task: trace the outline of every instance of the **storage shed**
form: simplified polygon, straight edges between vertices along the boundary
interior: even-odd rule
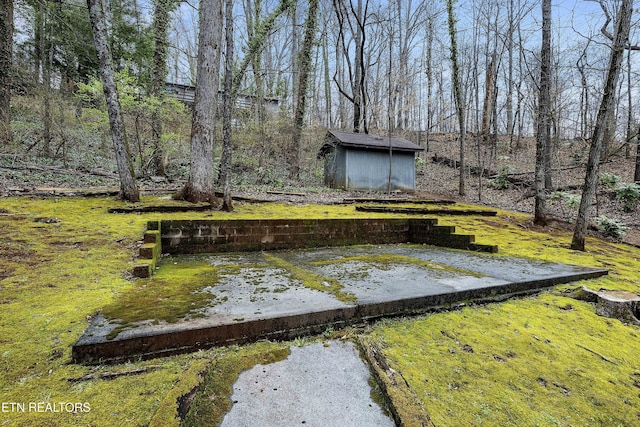
[[[410,191],[415,190],[415,154],[424,149],[404,138],[355,133],[339,132],[331,130],[327,134],[318,156],[325,158],[324,175],[325,185],[334,188],[342,188],[347,190],[388,191],[389,176],[391,175],[391,190],[397,190]]]

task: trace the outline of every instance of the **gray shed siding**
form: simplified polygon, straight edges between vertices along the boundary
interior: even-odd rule
[[[325,157],[324,179],[326,186],[351,190],[378,191],[387,191],[389,187],[390,163],[390,150],[392,150],[391,179],[391,190],[415,191],[415,152],[424,151],[421,147],[403,138],[355,133],[351,133],[329,130],[323,144],[318,153],[318,157]]]
[[[338,182],[339,186],[349,190],[387,191],[388,187],[389,167],[389,153],[385,151],[371,151],[348,149],[342,149],[344,158],[344,171],[341,175],[339,166],[335,178],[340,177],[342,182]],[[391,190],[401,190],[408,191],[415,190],[415,153],[394,152],[392,157],[391,166],[392,177],[391,182]],[[337,157],[341,157],[339,153]]]
[[[339,146],[335,148],[325,156],[325,168],[324,181],[326,185],[332,188],[346,188],[347,181],[346,178],[346,151],[343,147]]]

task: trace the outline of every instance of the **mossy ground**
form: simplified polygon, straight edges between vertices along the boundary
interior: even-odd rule
[[[348,207],[269,205],[237,205],[234,213],[211,212],[160,214],[109,214],[106,209],[128,205],[110,198],[34,198],[21,197],[0,199],[0,303],[0,403],[59,402],[89,402],[91,411],[81,413],[0,412],[0,425],[21,426],[148,425],[151,421],[160,426],[178,425],[176,399],[201,381],[200,374],[218,356],[220,349],[186,355],[120,365],[91,367],[71,364],[71,347],[88,326],[88,319],[97,312],[111,310],[114,316],[119,314],[115,308],[128,299],[127,322],[136,320],[136,308],[155,304],[159,317],[179,315],[166,296],[175,297],[180,292],[167,286],[143,296],[139,291],[146,281],[130,281],[127,277],[135,259],[137,242],[141,239],[147,220],[227,218],[241,219],[262,218],[319,218],[360,216]],[[98,378],[79,382],[68,381],[87,375],[135,370],[149,366],[155,369],[136,375],[125,375],[108,380]],[[166,202],[155,197],[143,197],[143,203],[153,205]],[[240,353],[253,351],[251,346],[240,348]],[[184,282],[189,274],[185,271]]]
[[[130,270],[147,220],[217,218],[321,218],[386,217],[390,215],[357,213],[353,206],[283,205],[237,205],[234,213],[209,212],[164,214],[107,214],[106,208],[126,205],[108,198],[0,198],[0,207],[7,212],[0,220],[0,402],[89,402],[91,412],[66,413],[0,412],[0,424],[14,426],[104,426],[179,425],[178,402],[199,383],[212,363],[229,362],[230,349],[213,349],[192,354],[111,366],[91,367],[71,364],[71,347],[87,327],[89,317],[137,290],[145,281],[129,281],[125,273]],[[410,384],[437,425],[630,425],[639,424],[640,334],[639,329],[596,316],[591,305],[564,297],[560,287],[537,297],[399,321],[385,322],[374,328],[371,338],[379,342],[392,365]],[[583,283],[590,287],[639,291],[640,249],[588,238],[586,253],[567,250],[571,236],[563,232],[546,233],[529,228],[529,217],[502,212],[495,218],[452,217],[439,222],[458,225],[458,232],[474,233],[478,242],[500,245],[500,254],[608,268],[610,276]],[[281,347],[262,344],[232,349],[251,366]],[[235,374],[219,379],[220,390],[229,390]],[[135,372],[112,379],[100,379],[100,373]],[[160,204],[157,198],[145,197],[146,204]],[[94,373],[94,379],[71,381]],[[139,300],[141,306],[152,300]]]
[[[118,295],[116,299],[101,310],[102,315],[111,322],[119,325],[108,335],[107,339],[115,338],[119,332],[133,323],[150,320],[156,322],[174,322],[188,317],[192,318],[201,316],[201,310],[213,304],[216,298],[214,293],[203,291],[207,286],[217,281],[222,270],[204,262],[192,263],[178,263],[160,266],[153,278],[141,279],[136,281],[134,286]]]
[[[590,304],[565,297],[564,289],[585,285],[592,289],[621,289],[638,293],[640,289],[637,273],[640,269],[640,249],[593,238],[587,239],[587,253],[568,249],[572,235],[560,230],[548,233],[532,227],[530,216],[501,211],[497,218],[454,217],[458,232],[475,233],[477,242],[498,244],[501,255],[523,257],[548,261],[607,268],[611,274],[597,279],[558,287],[539,296],[399,321],[386,321],[378,324],[369,338],[381,345],[390,365],[400,372],[417,394],[436,425],[545,426],[623,426],[640,425],[640,328],[597,316]]]

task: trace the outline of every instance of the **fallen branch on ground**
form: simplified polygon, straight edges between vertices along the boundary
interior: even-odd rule
[[[109,372],[89,374],[76,378],[70,378],[66,380],[69,382],[74,383],[87,381],[97,379],[111,380],[119,377],[124,376],[137,375],[153,371],[159,368],[159,366],[149,366],[151,367],[140,368],[126,371],[118,372]]]
[[[618,365],[618,363],[614,361],[609,359],[603,355],[591,349],[586,347],[579,344],[575,344],[579,347],[591,353],[600,357],[603,361],[614,364],[614,365]]]
[[[498,211],[488,210],[462,209],[440,209],[418,208],[394,208],[383,206],[356,206],[356,211],[367,212],[399,213],[408,214],[420,214],[443,215],[465,215],[473,216],[471,215],[484,216],[496,216]]]

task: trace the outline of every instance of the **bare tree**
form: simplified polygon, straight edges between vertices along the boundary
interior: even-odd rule
[[[547,151],[547,147],[551,144],[550,138],[551,132],[550,96],[551,48],[551,0],[542,0],[542,39],[538,104],[538,111],[536,141],[535,193],[535,202],[534,223],[540,225],[546,225],[547,221],[545,183],[545,163]]]
[[[291,18],[291,52],[290,56],[291,66],[291,86],[292,88],[291,93],[292,99],[296,100],[298,89],[297,85],[298,83],[298,65],[299,42],[298,19],[298,1],[294,0],[293,4],[290,10]]]
[[[255,24],[260,22],[262,14],[262,0],[246,0],[243,2],[248,39],[254,38]],[[256,99],[260,100],[264,98],[265,94],[264,72],[262,69],[262,55],[254,55],[251,59],[251,65],[254,83],[255,83],[255,91]],[[265,110],[263,102],[256,102],[254,106],[260,128],[260,132],[264,135]]]
[[[329,128],[333,127],[332,110],[332,98],[331,94],[330,67],[328,52],[328,37],[327,20],[325,19],[323,28],[321,41],[322,51],[324,79],[325,114],[325,126]]]
[[[363,11],[363,0],[357,0],[357,7],[354,14],[355,18],[356,31],[355,38],[356,49],[355,54],[355,74],[353,80],[354,85],[353,90],[354,118],[353,126],[354,132],[360,132],[361,130],[367,133],[367,127],[364,118],[366,117],[365,104],[366,100],[364,91],[365,89],[364,83],[365,79],[364,50],[365,39],[366,35],[364,29],[368,6],[368,0],[367,0]],[[352,10],[353,12],[353,5],[351,5]]]
[[[402,129],[408,129],[411,125],[411,110],[416,104],[416,99],[415,86],[411,87],[415,80],[417,69],[412,69],[409,64],[412,55],[412,51],[418,34],[423,29],[423,25],[425,21],[426,3],[422,1],[416,4],[411,0],[396,0],[396,18],[398,22],[397,29],[397,46],[398,60],[394,91],[396,112],[395,127]]]
[[[311,59],[317,24],[317,16],[319,0],[310,0],[309,3],[308,15],[305,24],[305,30],[302,49],[299,55],[299,77],[297,97],[294,115],[294,122],[291,152],[290,178],[295,180],[299,179],[300,163],[300,147],[306,109],[307,93],[310,71],[311,73]]]
[[[221,209],[228,212],[233,210],[230,184],[231,180],[232,154],[232,126],[233,100],[232,96],[233,74],[234,47],[233,24],[233,0],[225,0],[225,21],[226,29],[225,34],[226,46],[225,51],[224,74],[223,111],[223,143],[220,169],[223,187],[223,203]],[[257,101],[261,103],[261,98]]]
[[[430,147],[431,129],[433,121],[433,56],[434,32],[433,17],[430,15],[427,21],[426,38],[426,43],[427,43],[425,64],[426,68],[425,70],[427,82],[427,109],[426,113],[427,117],[425,136],[425,148],[427,152],[430,151]]]
[[[580,105],[580,138],[587,139],[587,134],[590,128],[589,117],[589,111],[590,107],[589,98],[589,87],[586,75],[587,50],[591,39],[589,39],[576,63],[576,67],[580,75],[581,86]]]
[[[164,88],[167,71],[167,56],[168,46],[167,35],[169,20],[169,14],[171,10],[176,4],[174,0],[154,0],[154,18],[153,22],[154,42],[154,47],[151,77],[150,94],[160,102],[164,96]],[[161,115],[157,109],[152,112],[151,119],[153,150],[151,162],[151,166],[155,175],[160,176],[165,176],[165,171],[164,150],[161,143],[161,139],[163,131]]]
[[[235,100],[240,89],[247,69],[255,57],[262,53],[268,38],[274,27],[279,17],[291,9],[294,5],[294,0],[280,0],[278,6],[267,16],[259,22],[254,22],[254,28],[253,35],[249,40],[247,44],[245,56],[238,66],[233,78],[232,93],[232,98]]]
[[[508,61],[507,64],[507,88],[506,113],[507,117],[506,132],[510,139],[510,146],[512,145],[514,134],[514,119],[513,104],[514,82],[514,41],[513,41],[515,33],[515,7],[514,0],[509,0],[508,11],[508,29],[506,37]]]
[[[43,4],[39,4],[40,14],[40,36],[38,42],[40,53],[39,58],[41,62],[38,67],[42,70],[43,112],[43,125],[42,146],[39,148],[43,156],[50,157],[51,153],[52,131],[51,98],[51,92],[52,62],[53,50],[51,44],[52,39],[51,35],[52,27],[49,7]]]
[[[627,119],[626,128],[625,145],[624,143],[625,151],[625,159],[631,159],[631,142],[634,138],[633,131],[633,123],[634,119],[633,114],[632,91],[632,80],[631,75],[632,65],[631,54],[631,50],[627,50],[627,67],[626,71],[627,81]]]
[[[351,89],[350,95],[341,80],[337,78],[338,72],[337,68],[333,79],[341,95],[353,105],[353,131],[367,133],[366,112],[366,92],[365,88],[366,70],[364,58],[366,37],[365,27],[368,16],[369,0],[358,0],[356,5],[350,0],[348,5],[342,0],[332,0],[338,23],[338,34],[336,50],[336,56],[340,55],[340,60],[345,60]],[[350,32],[355,44],[355,56],[352,63],[349,51],[349,36],[346,30]]]
[[[10,105],[12,84],[13,62],[12,58],[13,52],[13,0],[0,0],[0,148],[9,145],[11,141],[11,132],[10,121],[11,117],[10,110]]]
[[[458,61],[456,20],[453,5],[453,0],[447,0],[448,27],[451,44],[450,49],[451,53],[452,73],[454,96],[458,119],[460,156],[459,194],[463,196],[466,193],[465,188],[465,163],[464,159],[465,139],[466,128],[465,127],[465,105],[462,92],[462,86]]]
[[[106,27],[104,12],[100,0],[87,0],[90,19],[94,37],[94,42],[98,56],[100,73],[102,80],[104,93],[107,105],[111,132],[120,182],[120,198],[132,202],[139,202],[139,192],[135,181],[128,143],[124,127],[117,88],[113,70],[109,39]]]
[[[571,249],[585,251],[585,238],[592,202],[596,192],[599,166],[603,145],[603,141],[606,136],[607,126],[614,109],[616,91],[625,48],[628,44],[631,19],[633,11],[633,0],[622,0],[616,21],[615,30],[604,91],[593,132],[592,141],[580,205],[572,239]]]
[[[640,183],[640,132],[640,128],[638,128],[636,138],[636,156],[635,161],[634,178],[634,182],[636,183]]]
[[[197,76],[191,134],[190,155],[190,171],[188,181],[178,197],[192,202],[209,201],[213,205],[217,204],[214,185],[214,164],[213,151],[215,134],[215,119],[218,103],[218,99],[220,59],[220,47],[222,40],[223,14],[222,2],[206,0],[200,3],[200,8]]]

